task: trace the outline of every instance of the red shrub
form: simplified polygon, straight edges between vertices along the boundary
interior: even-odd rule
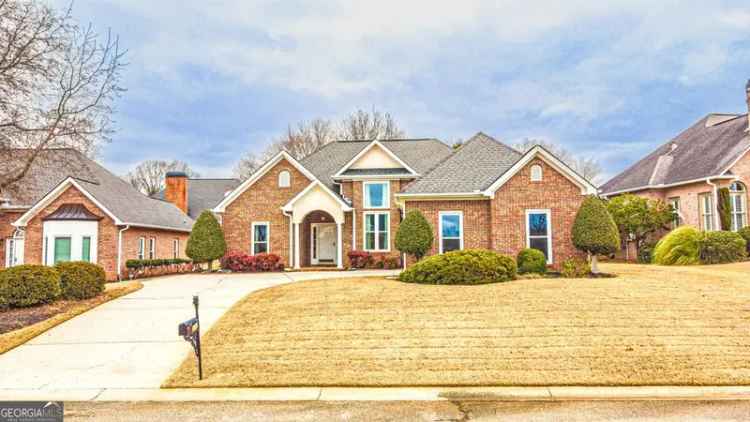
[[[256,257],[239,251],[230,251],[222,258],[221,263],[223,269],[227,269],[233,272],[252,272],[256,271]]]
[[[348,252],[348,257],[352,268],[357,268],[359,269],[368,267],[372,261],[372,257],[370,253],[365,251],[360,251],[356,250]]]
[[[276,271],[283,270],[283,264],[279,255],[268,253],[261,253],[256,255],[255,256],[255,261],[256,271]]]

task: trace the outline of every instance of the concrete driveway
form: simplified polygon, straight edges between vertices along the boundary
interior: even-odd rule
[[[81,399],[91,398],[90,393],[107,389],[156,389],[192,348],[177,335],[177,324],[193,316],[192,295],[199,294],[201,304],[201,322],[204,333],[230,306],[250,292],[290,282],[328,278],[380,275],[392,275],[394,271],[375,271],[351,272],[313,272],[248,274],[182,275],[146,280],[142,289],[129,295],[109,302],[64,323],[23,345],[0,356],[0,399],[16,399],[45,393],[64,392],[68,400],[75,391],[80,391]]]

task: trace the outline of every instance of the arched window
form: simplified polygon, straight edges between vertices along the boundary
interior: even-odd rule
[[[747,191],[743,183],[738,182],[734,182],[729,186],[732,220],[732,230],[736,231],[746,226],[747,224]]]
[[[278,178],[278,183],[279,187],[284,188],[286,188],[290,187],[291,181],[291,176],[289,172],[289,171],[284,170],[279,173]]]
[[[543,171],[541,166],[537,164],[536,164],[531,167],[530,172],[531,170],[531,181],[533,182],[537,182],[542,181],[543,175]]]

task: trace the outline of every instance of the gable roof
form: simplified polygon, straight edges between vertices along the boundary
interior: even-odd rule
[[[329,187],[333,187],[334,181],[332,177],[358,154],[373,143],[368,140],[343,140],[329,143],[301,160],[302,164],[312,172],[324,184]],[[377,140],[381,144],[417,173],[424,175],[428,171],[445,158],[450,155],[452,151],[450,147],[437,139],[429,138],[421,138],[419,139],[395,139]]]
[[[747,114],[730,116],[710,114],[701,119],[676,137],[662,145],[627,169],[604,184],[601,188],[603,195],[692,182],[697,180],[720,176],[731,176],[728,172],[731,166],[750,149],[750,137],[746,131],[748,124]]]
[[[471,193],[476,194],[484,191],[516,162],[522,157],[521,153],[485,134],[480,132],[475,135],[421,178],[408,185],[401,193],[408,194],[436,194],[459,193],[464,194]]]
[[[233,178],[213,179],[192,178],[187,180],[188,215],[193,219],[197,219],[200,214],[205,210],[211,210],[223,200],[228,194],[239,186],[242,181]],[[165,195],[165,189],[153,195],[153,199],[166,200]]]
[[[340,169],[336,173],[333,177],[341,176],[353,166],[360,158],[364,157],[366,153],[374,148],[379,148],[384,151],[387,155],[400,165],[410,174],[416,177],[418,173],[400,158],[386,146],[378,140],[374,140],[353,157]]]
[[[22,226],[46,204],[63,192],[68,186],[72,185],[79,189],[119,224],[184,231],[190,231],[194,221],[171,203],[147,197],[127,182],[77,151],[70,149],[54,149],[42,151],[42,160],[33,162],[31,169],[23,179],[15,184],[7,191],[11,192],[11,204],[21,205],[20,201],[34,201],[23,205],[33,206],[15,224]],[[13,155],[20,158],[29,150],[20,150],[19,155]]]

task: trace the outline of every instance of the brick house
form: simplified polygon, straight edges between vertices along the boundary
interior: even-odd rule
[[[667,202],[675,211],[673,226],[685,224],[709,231],[721,229],[718,207],[719,189],[728,188],[730,192],[731,230],[735,231],[748,225],[747,203],[750,178],[750,120],[748,114],[709,114],[606,183],[601,188],[602,196],[609,197],[630,193]],[[745,88],[747,102],[750,109],[750,81]]]
[[[523,154],[480,132],[456,150],[435,139],[408,139],[332,142],[299,161],[283,151],[271,158],[248,179],[227,194],[213,209],[222,223],[229,250],[247,251],[252,254],[266,252],[279,254],[287,266],[297,268],[318,265],[344,267],[348,265],[347,254],[353,250],[369,251],[375,256],[400,257],[394,245],[395,234],[405,213],[413,209],[421,210],[433,226],[435,240],[432,254],[467,248],[486,248],[513,255],[525,247],[536,247],[545,253],[551,266],[558,266],[564,259],[579,255],[571,243],[571,229],[575,214],[585,195],[596,194],[596,188],[543,148],[536,147]]]
[[[25,176],[0,194],[0,268],[23,264],[38,264],[53,265],[58,261],[83,260],[97,263],[105,269],[109,281],[122,277],[126,259],[153,259],[185,257],[184,249],[194,221],[170,202],[150,198],[142,194],[126,182],[78,152],[70,149],[51,149],[42,151]],[[30,150],[13,150],[8,164],[13,165],[14,158],[19,162]]]

